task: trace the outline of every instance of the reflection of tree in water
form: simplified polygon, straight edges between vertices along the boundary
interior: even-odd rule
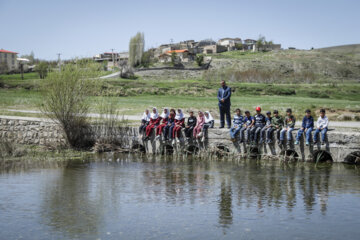
[[[221,183],[221,189],[219,198],[218,202],[219,212],[219,222],[221,226],[226,228],[227,227],[232,224],[233,220],[232,203],[232,195],[231,182],[230,180],[226,181],[226,179],[223,179]]]
[[[96,235],[98,231],[98,227],[102,220],[102,212],[101,207],[103,199],[101,193],[97,193],[93,191],[91,184],[90,172],[89,169],[83,169],[72,166],[71,168],[64,168],[56,181],[46,189],[46,199],[44,199],[42,209],[42,218],[44,223],[52,227],[56,231],[58,231],[65,236],[71,238],[76,238],[84,234]]]

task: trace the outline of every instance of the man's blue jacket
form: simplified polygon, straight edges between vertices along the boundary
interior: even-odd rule
[[[219,106],[222,107],[230,107],[231,105],[230,96],[231,98],[231,88],[227,86],[219,88],[217,97],[219,101]],[[224,102],[221,102],[221,99],[224,99]]]

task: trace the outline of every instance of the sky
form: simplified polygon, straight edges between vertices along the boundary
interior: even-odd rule
[[[127,51],[129,39],[139,31],[145,33],[145,48],[154,47],[172,41],[212,39],[217,40],[224,37],[235,37],[257,39],[260,34],[273,41],[282,44],[283,48],[294,47],[301,49],[317,48],[340,45],[360,43],[360,0],[259,0],[255,1],[245,0],[209,0],[205,1],[197,0],[188,1],[140,0],[124,1],[104,0],[0,0],[0,48],[17,52],[21,55],[29,54],[32,50],[37,58],[50,60],[57,59],[57,53],[61,53],[61,59],[89,57],[102,52],[110,52],[113,47],[116,52]]]

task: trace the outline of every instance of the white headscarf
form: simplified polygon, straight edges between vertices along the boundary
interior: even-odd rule
[[[141,120],[144,120],[148,122],[149,120],[150,122],[150,111],[147,115],[146,111],[146,109],[144,112]]]
[[[170,113],[169,114],[169,109],[168,108],[164,108],[164,110],[161,115],[160,115],[163,119],[168,118]],[[167,113],[164,113],[165,110],[167,110]]]
[[[182,120],[184,117],[184,115],[181,109],[178,109],[176,112],[176,114],[175,119],[178,120]],[[180,110],[180,113],[177,111]]]
[[[159,117],[158,112],[156,107],[153,107],[152,111],[151,110],[150,118],[153,119],[157,119]],[[156,110],[155,114],[153,111]]]
[[[212,116],[209,111],[204,112],[208,114],[208,118],[204,113],[205,123],[209,123],[210,121],[214,120]]]

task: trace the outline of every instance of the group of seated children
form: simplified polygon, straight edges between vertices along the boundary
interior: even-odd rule
[[[206,132],[208,128],[214,128],[214,120],[209,111],[204,113],[200,111],[198,113],[198,117],[196,118],[193,111],[189,111],[189,116],[187,120],[187,124],[185,126],[185,118],[183,113],[181,109],[172,109],[164,108],[161,115],[158,114],[157,108],[153,107],[151,114],[147,108],[142,117],[141,121],[141,125],[139,128],[139,133],[143,135],[145,140],[149,140],[155,130],[155,139],[165,141],[173,141],[176,139],[180,142],[182,137],[181,130],[184,128],[185,136],[188,140],[192,138],[204,138],[204,132]]]
[[[181,109],[172,109],[164,108],[161,115],[158,114],[157,108],[153,107],[151,114],[148,109],[144,112],[139,130],[139,133],[144,135],[144,140],[149,140],[152,135],[153,131],[155,131],[156,140],[171,141],[176,139],[180,141],[182,136],[181,131],[184,128],[185,136],[188,140],[192,138],[201,138],[204,140],[207,129],[214,127],[214,120],[209,111],[204,112],[199,111],[196,119],[193,111],[188,112],[190,113],[185,126],[185,118]],[[256,116],[251,116],[249,111],[245,111],[245,116],[242,115],[240,109],[236,109],[236,113],[233,122],[233,126],[230,130],[230,137],[233,142],[237,141],[236,136],[239,133],[239,142],[254,143],[252,144],[272,143],[274,132],[280,145],[284,144],[285,136],[289,145],[292,138],[292,133],[295,127],[296,120],[292,113],[292,109],[287,109],[285,119],[279,115],[278,109],[273,111],[273,118],[270,111],[266,112],[266,117],[261,112],[261,107],[256,107]],[[312,136],[311,136],[314,126],[314,121],[310,110],[305,110],[306,114],[302,121],[302,125],[296,136],[295,145],[299,144],[300,137],[305,133],[306,145],[310,144]],[[317,121],[317,127],[314,136],[314,144],[317,144],[318,135],[321,133],[321,143],[325,145],[325,140],[329,122],[325,114],[325,109],[321,109],[319,117]]]
[[[256,107],[256,116],[251,116],[249,111],[245,111],[245,116],[241,115],[241,110],[236,108],[236,113],[233,122],[233,126],[230,130],[230,137],[233,142],[237,141],[235,136],[239,133],[239,142],[243,142],[256,144],[268,143],[272,143],[274,131],[275,132],[280,146],[283,144],[285,139],[285,133],[288,145],[291,141],[292,137],[292,132],[295,127],[296,120],[292,113],[292,109],[287,109],[285,119],[279,115],[278,109],[273,111],[274,116],[272,118],[270,110],[266,114],[266,118],[261,112],[261,107]],[[311,136],[314,126],[314,121],[310,110],[305,110],[306,115],[305,115],[302,121],[302,125],[297,134],[295,144],[299,144],[300,137],[305,133],[306,145],[309,145],[311,141]],[[325,109],[320,109],[320,115],[317,121],[317,127],[314,136],[314,144],[317,144],[318,134],[321,133],[321,142],[324,146],[329,121],[325,114]]]

